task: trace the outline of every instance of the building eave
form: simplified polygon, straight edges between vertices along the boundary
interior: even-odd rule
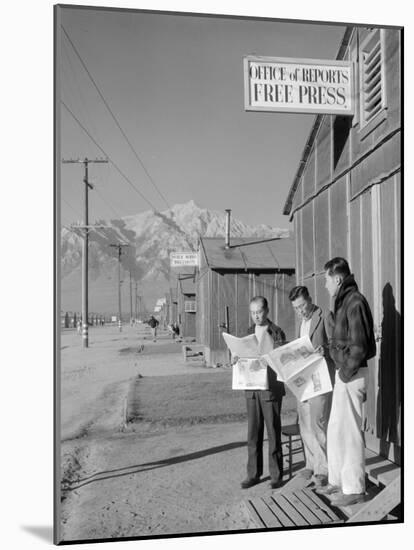
[[[305,145],[299,165],[292,184],[289,191],[284,207],[283,212],[284,215],[290,215],[294,197],[307,162],[314,143],[315,138],[325,115],[320,114],[316,116],[307,141]],[[347,48],[350,42],[351,37],[355,27],[353,26],[347,26],[336,58],[338,60],[342,60],[345,54]]]

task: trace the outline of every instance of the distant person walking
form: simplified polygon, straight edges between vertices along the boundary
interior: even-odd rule
[[[327,439],[327,449],[329,484],[317,492],[334,495],[332,501],[335,506],[347,506],[364,500],[365,488],[365,447],[362,429],[362,404],[366,399],[368,379],[367,361],[376,355],[376,347],[371,310],[366,299],[359,291],[347,261],[343,258],[336,257],[325,264],[326,289],[334,300],[334,323],[330,351],[336,367],[336,374],[331,413],[328,426]]]
[[[157,328],[159,324],[159,322],[152,314],[148,322],[149,327],[150,325],[153,341],[156,342],[157,332]]]

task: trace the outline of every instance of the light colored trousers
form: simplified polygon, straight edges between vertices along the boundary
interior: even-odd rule
[[[305,452],[306,464],[306,469],[312,470],[315,475],[328,475],[327,456],[327,429],[332,399],[332,392],[312,398],[305,402],[297,401],[297,407],[301,437],[303,442]]]
[[[328,440],[327,444],[329,483],[340,487],[344,494],[365,493],[365,443],[362,431],[362,410],[363,402],[366,398],[366,394],[368,379],[368,367],[363,367],[346,383],[342,382],[337,373],[336,374],[331,413],[328,428]]]

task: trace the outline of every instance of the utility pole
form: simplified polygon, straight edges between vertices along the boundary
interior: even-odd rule
[[[122,329],[122,322],[121,299],[121,263],[122,247],[128,247],[129,245],[127,244],[118,243],[114,244],[110,244],[110,246],[118,249],[118,318],[118,324],[119,330],[121,333]]]
[[[62,163],[69,164],[69,163],[84,164],[84,176],[83,180],[84,186],[84,234],[82,250],[82,341],[85,348],[89,347],[88,332],[88,256],[89,234],[88,193],[89,189],[93,189],[93,185],[88,180],[88,167],[89,163],[108,163],[108,160],[104,159],[91,159],[86,158],[82,159],[74,159],[62,160]]]
[[[129,271],[130,295],[130,326],[132,323],[133,314],[133,310],[132,291],[132,281],[131,268]]]
[[[138,321],[138,282],[139,281],[135,280],[135,317]]]

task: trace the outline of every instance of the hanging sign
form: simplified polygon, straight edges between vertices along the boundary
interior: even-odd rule
[[[189,267],[194,266],[198,266],[198,252],[183,252],[179,253],[175,252],[170,254],[170,267],[182,267],[186,266]]]
[[[353,104],[352,63],[347,61],[340,61],[247,56],[244,59],[245,110],[258,111],[269,111],[299,113],[353,115]]]

